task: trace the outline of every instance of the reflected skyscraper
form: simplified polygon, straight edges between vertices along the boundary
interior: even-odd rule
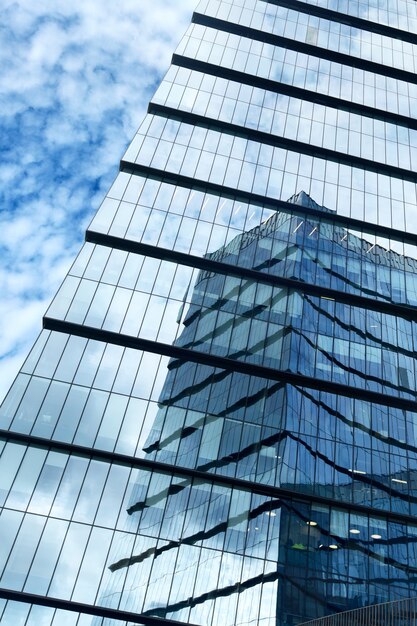
[[[121,162],[120,173],[86,233],[86,242],[44,318],[43,329],[2,406],[0,418],[0,614],[1,624],[95,626],[111,624],[162,624],[294,626],[317,616],[417,594],[417,404],[415,343],[417,339],[417,109],[416,48],[417,4],[411,0],[382,0],[346,3],[339,0],[202,0],[138,131]]]

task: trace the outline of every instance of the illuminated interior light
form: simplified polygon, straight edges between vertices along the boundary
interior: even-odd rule
[[[381,535],[377,534],[372,534],[371,537],[373,539],[381,539],[382,537]]]
[[[338,549],[338,546],[335,544],[330,544],[329,547],[330,549],[334,550]]]
[[[348,471],[353,473],[362,475],[366,475],[366,472],[365,471],[348,468],[350,469]]]
[[[318,525],[318,523],[314,521],[307,521],[307,525],[312,526],[313,526],[313,527]]]
[[[374,248],[376,244],[373,244],[366,252],[367,254]]]
[[[301,221],[295,229],[294,228],[293,234],[295,234],[304,222],[304,221],[305,220]]]
[[[335,301],[335,299],[331,297],[323,296],[321,296],[321,298],[326,300]]]
[[[276,516],[276,512],[272,511],[268,511],[270,512],[266,512],[266,515],[271,517],[275,517]]]
[[[341,240],[342,241],[346,240],[348,236],[348,233],[346,233]]]
[[[310,237],[310,236],[314,234],[315,231],[317,231],[317,227],[314,227],[312,231],[310,232],[308,236]]]
[[[394,478],[390,480],[392,480],[392,482],[393,482],[401,484],[408,484],[408,481]]]
[[[350,531],[348,531],[352,534],[360,534],[360,530],[358,529],[350,529]]]

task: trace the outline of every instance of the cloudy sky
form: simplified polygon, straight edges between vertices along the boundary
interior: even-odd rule
[[[0,30],[0,122],[1,137],[0,190],[0,400],[5,394],[41,327],[41,318],[81,244],[84,231],[116,173],[119,160],[145,113],[147,103],[169,64],[171,55],[185,30],[198,0],[71,0],[3,0]]]

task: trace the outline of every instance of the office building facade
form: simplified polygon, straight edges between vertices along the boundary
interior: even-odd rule
[[[176,623],[206,626],[291,626],[337,612],[417,595],[417,403],[415,346],[417,342],[417,4],[412,0],[349,1],[339,0],[202,0],[136,135],[122,159],[117,178],[86,233],[86,242],[43,319],[43,330],[0,408],[0,620],[3,625],[88,626]]]

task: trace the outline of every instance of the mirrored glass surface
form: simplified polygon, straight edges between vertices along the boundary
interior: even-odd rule
[[[365,565],[378,580],[379,600],[388,599],[394,592],[391,576],[397,577],[400,586],[403,568],[411,566],[417,535],[415,526],[398,524],[378,515],[372,516],[288,498],[272,498],[199,480],[134,468],[113,466],[91,459],[89,467],[100,484],[101,465],[109,483],[112,472],[125,472],[123,486],[113,504],[118,521],[101,518],[99,500],[105,497],[107,487],[97,489],[98,501],[91,509],[93,514],[88,523],[78,505],[59,520],[47,519],[41,511],[35,515],[25,510],[13,545],[5,549],[6,557],[0,580],[2,586],[18,590],[38,590],[57,598],[83,601],[164,618],[181,615],[183,622],[218,624],[217,599],[221,599],[222,612],[232,605],[234,611],[222,614],[227,623],[233,624],[236,609],[243,614],[247,611],[257,620],[271,609],[271,594],[276,594],[277,585],[283,587],[275,609],[298,618],[314,609],[306,600],[301,607],[294,599],[295,590],[306,586],[315,595],[315,602],[324,607],[330,598],[342,608],[365,590],[357,572]],[[347,595],[342,605],[337,586],[330,589],[321,577],[330,565],[333,570],[334,580],[346,586]],[[14,524],[6,507],[0,519],[5,516],[6,530]],[[21,566],[23,552],[31,562],[24,575]],[[20,611],[22,607],[5,605],[3,612]],[[191,583],[197,586],[191,599],[188,590]],[[242,595],[239,590],[243,587],[251,593]],[[351,574],[346,583],[346,566]]]
[[[0,408],[0,620],[2,626],[129,626],[119,612],[191,626],[292,626],[330,613],[416,595],[417,489],[416,327],[417,313],[417,158],[416,3],[411,0],[301,0],[290,7],[259,0],[203,0],[139,129],[122,160],[120,172],[87,231],[86,241],[46,314],[44,328]],[[72,603],[115,611],[105,618],[71,611]],[[6,597],[32,601],[35,596],[59,599],[58,608],[7,601]]]

